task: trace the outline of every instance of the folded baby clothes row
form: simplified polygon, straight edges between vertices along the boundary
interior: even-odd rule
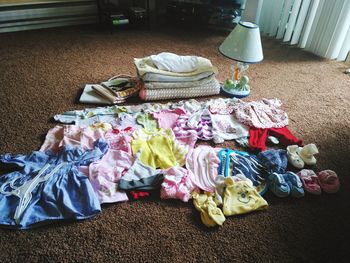
[[[164,52],[159,54],[139,59],[135,57],[134,61],[139,78],[144,82],[144,84],[140,92],[140,98],[146,101],[153,100],[196,97],[220,94],[220,85],[214,75],[217,74],[217,70],[212,64],[210,60],[202,57],[194,56],[181,56],[168,52]]]

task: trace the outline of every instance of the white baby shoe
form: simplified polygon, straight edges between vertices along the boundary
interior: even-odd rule
[[[287,153],[288,161],[296,168],[301,169],[303,168],[305,164],[303,160],[300,156],[299,154],[302,148],[297,145],[290,145],[288,146],[287,147]]]
[[[314,155],[319,153],[318,149],[315,144],[308,144],[301,148],[299,155],[304,162],[305,164],[310,165],[315,165],[316,163],[316,159],[314,156]]]

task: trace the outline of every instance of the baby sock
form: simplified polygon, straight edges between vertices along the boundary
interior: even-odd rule
[[[219,209],[214,201],[212,196],[209,196],[206,202],[208,214],[209,216],[216,224],[221,225],[223,224],[226,219],[223,213],[220,208]]]
[[[211,219],[206,211],[205,206],[204,204],[208,197],[206,194],[200,194],[196,192],[194,192],[192,196],[193,200],[193,203],[195,207],[200,213],[201,219],[204,225],[209,226],[207,227],[212,227],[216,225],[216,223]]]

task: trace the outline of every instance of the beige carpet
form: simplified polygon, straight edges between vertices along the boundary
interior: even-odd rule
[[[344,63],[326,60],[271,39],[263,38],[264,62],[249,67],[248,74],[251,80],[252,94],[247,100],[257,100],[263,98],[279,98],[283,103],[283,109],[289,114],[291,131],[307,143],[314,143],[319,147],[318,163],[314,170],[332,169],[338,173],[342,186],[338,194],[315,196],[307,195],[301,199],[288,198],[280,199],[268,193],[265,197],[270,207],[265,211],[228,218],[222,227],[210,229],[203,226],[198,213],[191,203],[186,204],[179,201],[162,201],[156,198],[104,206],[102,213],[93,219],[81,222],[59,223],[30,231],[15,231],[0,229],[1,262],[217,262],[348,262],[350,233],[350,185],[349,178],[350,160],[350,76],[343,73],[346,68]],[[133,58],[168,51],[183,55],[197,55],[209,58],[219,71],[218,79],[224,81],[230,74],[231,61],[219,54],[218,48],[228,32],[168,28],[156,30],[117,30],[113,34],[94,26],[85,26],[2,34],[0,36],[0,153],[28,153],[39,148],[48,129],[55,125],[51,117],[66,110],[81,109],[92,106],[76,103],[85,83],[97,83],[117,74],[123,73],[135,75]],[[227,142],[225,147],[234,147],[234,142]]]

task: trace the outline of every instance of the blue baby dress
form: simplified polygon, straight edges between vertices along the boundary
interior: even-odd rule
[[[108,149],[108,144],[101,140],[94,142],[94,148],[90,150],[85,150],[80,147],[66,146],[58,153],[35,151],[28,155],[14,155],[8,154],[0,155],[0,164],[5,165],[15,165],[17,170],[0,176],[0,226],[9,228],[22,229],[30,228],[54,221],[68,219],[84,219],[92,217],[100,212],[101,208],[88,177],[83,174],[79,171],[79,166],[88,165],[92,162],[101,159]]]

